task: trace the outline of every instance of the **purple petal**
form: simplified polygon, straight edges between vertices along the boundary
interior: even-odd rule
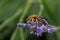
[[[31,26],[34,28],[38,26],[36,25]]]
[[[30,24],[18,23],[17,26],[25,27],[28,26],[32,26]]]
[[[24,26],[24,24],[22,23],[18,23],[17,26],[25,27]]]
[[[52,33],[55,32],[55,28],[49,28],[48,31],[48,33]]]
[[[32,25],[36,25],[36,22],[28,21],[27,22],[27,23]]]
[[[37,23],[41,24],[43,23],[39,22]]]
[[[40,36],[38,35],[42,36],[42,31],[39,26],[38,28],[37,26],[37,36]]]
[[[33,34],[35,32],[31,31],[30,34]]]
[[[40,28],[42,32],[45,32],[45,27],[42,23],[42,26]]]
[[[38,36],[42,36],[42,34],[35,34]]]

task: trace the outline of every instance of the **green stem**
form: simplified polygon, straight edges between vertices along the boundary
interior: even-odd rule
[[[17,9],[17,11],[13,16],[9,18],[0,25],[0,32],[4,29],[7,24],[8,24],[17,17],[21,14],[22,9],[20,7],[18,11]]]
[[[27,12],[31,5],[32,1],[33,0],[28,0],[26,4],[25,8],[21,17],[19,21],[20,22],[24,21],[23,20],[22,18],[24,18],[27,13]],[[25,35],[24,37],[23,29],[22,28],[17,26],[17,29],[21,30],[20,31],[20,40],[25,40]],[[12,38],[10,39],[13,40],[14,40],[14,36],[15,37],[17,32],[15,31],[13,34]]]
[[[31,5],[32,1],[33,0],[28,0],[26,6],[22,15],[19,22],[22,22],[24,20],[21,18],[24,18],[27,12]],[[20,34],[21,40],[25,40],[25,36],[24,35],[23,30],[24,29],[20,28]]]
[[[41,4],[40,5],[39,16],[41,16],[43,11],[43,5],[42,0],[37,1]]]

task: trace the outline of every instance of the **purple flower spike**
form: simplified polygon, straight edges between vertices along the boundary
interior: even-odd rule
[[[18,23],[17,26],[25,27],[30,26],[32,25],[28,24]]]
[[[26,29],[30,32],[30,34],[34,34],[38,36],[42,36],[42,33],[47,32],[52,34],[53,32],[55,32],[55,30],[57,29],[48,24],[48,22],[45,19],[44,20],[39,20],[39,18],[38,17],[35,17],[36,19],[33,19],[37,21],[31,21],[29,20],[27,21],[27,23],[18,23],[17,26],[23,27]],[[37,19],[37,20],[36,20]]]
[[[55,32],[56,29],[54,28],[49,28],[48,31],[48,33],[52,33]]]

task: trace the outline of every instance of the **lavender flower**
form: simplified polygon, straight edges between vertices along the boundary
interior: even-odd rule
[[[38,23],[37,22],[27,21],[27,23],[18,23],[17,26],[24,27],[27,28],[29,30],[30,34],[34,34],[38,36],[42,36],[42,33],[44,33],[44,32],[52,33],[55,32],[55,28],[47,26],[48,24],[46,25],[43,24],[42,22],[39,21]],[[41,25],[41,26],[38,26]],[[38,24],[40,24],[38,25]]]

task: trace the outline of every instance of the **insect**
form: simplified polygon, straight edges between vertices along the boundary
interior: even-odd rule
[[[29,21],[33,22],[37,22],[38,24],[39,21],[43,23],[45,26],[47,24],[47,20],[45,20],[42,16],[38,16],[38,15],[33,14],[31,15],[26,19]]]

